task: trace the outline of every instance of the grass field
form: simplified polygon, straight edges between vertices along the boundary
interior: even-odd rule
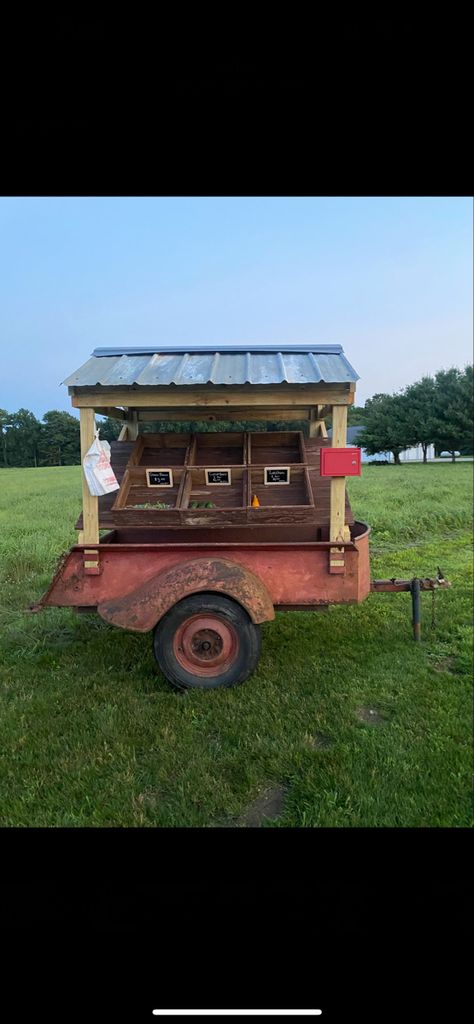
[[[422,644],[412,642],[410,595],[372,595],[361,606],[332,608],[326,613],[279,613],[275,622],[263,625],[262,656],[255,676],[234,690],[177,693],[155,670],[150,637],[116,630],[95,617],[55,608],[32,617],[22,611],[46,589],[59,554],[77,539],[73,526],[80,507],[80,467],[0,471],[0,680],[1,684],[0,823],[5,826],[217,826],[259,821],[259,804],[274,808],[264,826],[465,826],[471,824],[472,693],[472,463],[364,467],[362,477],[349,482],[354,515],[372,524],[372,576],[435,575],[438,565],[452,582],[452,589],[437,595],[435,627],[431,623],[431,595],[422,596]]]

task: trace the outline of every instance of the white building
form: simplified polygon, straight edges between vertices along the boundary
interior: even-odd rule
[[[407,449],[400,453],[400,462],[413,461],[423,461],[423,449],[421,445]],[[428,461],[435,459],[435,452],[434,445],[430,444],[427,449],[426,457]],[[391,460],[393,462],[393,456]]]
[[[421,444],[415,447],[409,448],[401,452],[399,457],[401,462],[423,461],[423,449]],[[368,455],[363,447],[361,450],[361,459],[362,463],[366,463],[380,461],[394,462],[394,458],[392,452],[380,452],[374,455]],[[351,426],[347,428],[347,439],[346,446],[353,447],[357,447],[357,438],[364,428],[361,426]],[[434,445],[430,444],[427,449],[427,461],[435,459],[435,452]],[[327,432],[331,437],[331,429]]]

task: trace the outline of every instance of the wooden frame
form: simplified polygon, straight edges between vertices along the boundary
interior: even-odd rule
[[[309,437],[328,437],[323,418],[329,407],[333,410],[332,446],[344,447],[346,443],[347,407],[354,402],[356,384],[223,386],[208,385],[181,388],[159,387],[69,387],[72,405],[80,410],[81,426],[81,460],[93,441],[95,420],[94,410],[122,421],[121,440],[133,441],[138,438],[139,421],[168,419],[177,421],[205,419],[209,421],[242,419],[283,420],[309,419]],[[268,454],[277,443],[278,433],[256,433],[245,436],[237,463],[231,462],[232,468],[249,467],[248,473],[244,474],[248,493],[243,511],[251,518],[257,516],[261,522],[270,512],[272,517],[278,506],[267,506],[264,517],[261,508],[254,509],[250,506],[255,452],[252,447],[266,449],[257,465],[289,467],[292,481],[295,468],[301,467],[308,482],[308,505],[281,506],[283,522],[291,522],[290,509],[294,510],[296,524],[314,506],[313,495],[305,462],[304,443],[301,435],[299,454],[295,450],[291,458],[269,458]],[[206,434],[204,443],[193,437],[179,459],[170,453],[169,459],[152,457],[151,435],[140,435],[141,455],[136,451],[133,464],[138,468],[148,447],[153,464],[146,468],[179,469],[179,496],[173,510],[157,510],[150,522],[157,523],[156,515],[185,511],[181,506],[188,467],[201,465],[202,449],[207,446],[212,449],[213,436]],[[348,541],[350,532],[345,523],[345,478],[333,478],[331,482],[329,539],[334,546],[334,568],[338,559],[337,545]],[[99,539],[98,499],[90,494],[83,473],[83,528],[78,539],[92,552]],[[218,469],[221,460],[204,456],[208,467]],[[116,499],[112,508],[120,513],[125,511]],[[184,448],[177,433],[175,449]],[[229,468],[229,456],[224,456],[225,468]],[[158,449],[164,435],[154,435],[159,438]],[[127,469],[121,485],[126,484]],[[161,488],[153,486],[153,491],[158,493]],[[266,487],[279,487],[267,482]]]
[[[291,466],[264,466],[264,486],[276,486],[278,485],[283,486],[290,484],[291,476]],[[285,471],[287,476],[287,480],[272,480],[268,479],[268,474],[276,471],[280,472]]]
[[[330,506],[330,521],[329,540],[338,545],[350,539],[350,531],[345,522],[346,477],[331,477]],[[332,447],[341,448],[346,447],[347,437],[347,406],[334,404],[332,412]],[[330,550],[329,563],[329,573],[341,573],[345,573],[345,563],[344,548],[336,546]]]
[[[145,474],[148,488],[173,488],[173,469],[166,467],[145,468]],[[168,474],[169,483],[155,483],[151,482],[151,474]]]
[[[172,489],[167,484],[163,487],[151,487],[152,494],[148,496],[147,471],[144,466],[129,466],[125,471],[122,481],[122,485],[112,506],[112,510],[118,525],[129,526],[150,526],[179,524],[179,510],[185,479],[185,467],[178,467],[174,469]],[[160,509],[156,508],[149,509],[134,507],[139,504],[145,504],[147,500],[159,501],[160,492],[163,492],[163,503],[172,507]],[[131,501],[135,497],[135,506]]]
[[[248,468],[243,465],[236,467],[232,467],[232,484],[225,487],[219,484],[206,484],[206,468],[197,466],[189,466],[186,470],[186,477],[181,495],[180,512],[180,520],[183,525],[192,526],[230,525],[246,523],[247,516],[248,492]],[[192,502],[196,500],[207,501],[215,502],[215,507],[211,508],[202,507],[198,508],[191,508]]]
[[[269,485],[265,483],[265,466],[254,465],[249,468],[249,497],[248,522],[264,524],[279,523],[291,523],[295,524],[313,522],[315,517],[315,507],[312,488],[307,465],[291,465],[291,483]],[[254,493],[260,502],[260,507],[252,507],[252,500]],[[281,502],[277,500],[280,496],[276,488],[281,488]]]
[[[139,386],[127,388],[87,387],[69,388],[72,405],[76,408],[114,407],[125,406],[134,410],[155,408],[162,413],[158,418],[164,418],[162,410],[177,409],[191,420],[198,420],[201,410],[223,409],[229,412],[235,408],[250,410],[271,406],[280,410],[280,419],[284,419],[284,409],[349,404],[354,402],[355,384],[339,385],[320,385],[304,384],[300,385],[252,385],[239,387],[210,385],[199,387],[173,388],[164,386],[150,387]]]
[[[93,409],[83,408],[80,411],[80,433],[81,455],[82,487],[83,511],[83,528],[79,536],[79,543],[90,545],[95,545],[99,543],[99,526],[98,497],[91,495],[84,472],[83,463],[86,454],[94,441],[95,433],[95,414]],[[88,568],[93,568],[94,558]]]
[[[205,469],[205,474],[206,486],[230,486],[232,483],[232,471],[231,467],[211,467]],[[227,480],[214,480],[210,479],[211,474],[216,475],[220,475],[227,474]]]

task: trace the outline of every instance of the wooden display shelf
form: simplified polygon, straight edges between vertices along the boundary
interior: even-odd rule
[[[330,516],[330,479],[320,477],[320,450],[331,442],[326,439],[305,439],[300,431],[281,432],[210,432],[206,434],[144,434],[134,442],[117,442],[113,444],[112,464],[121,483],[120,491],[99,499],[99,528],[164,527],[182,528],[205,527],[211,528],[238,526],[243,528],[315,525],[326,535]],[[267,467],[286,467],[290,477],[290,484],[264,484],[264,472]],[[173,487],[148,487],[147,473],[161,471],[173,475]],[[206,483],[206,472],[213,469],[220,474],[230,473],[231,485]],[[132,506],[160,501],[173,507],[161,509],[140,509]],[[190,508],[193,501],[212,502],[213,508]],[[346,494],[345,523],[354,523]],[[252,495],[258,496],[260,507],[252,507]]]
[[[147,480],[147,470],[145,466],[131,466],[125,472],[121,486],[112,508],[113,515],[119,525],[171,525],[175,523],[179,524],[179,508],[185,477],[185,467],[174,467],[169,469],[172,475],[172,487],[149,487]],[[138,508],[136,505],[159,502],[172,507],[166,508]]]
[[[249,433],[248,438],[249,464],[254,465],[271,465],[304,464],[306,459],[303,434],[299,431],[280,432],[261,432]]]
[[[247,460],[246,449],[246,434],[242,432],[211,432],[207,433],[197,433],[193,435],[189,456],[189,465],[196,466],[240,466],[245,464]]]
[[[150,434],[139,435],[128,462],[128,466],[167,467],[179,467],[187,464],[192,437],[192,434],[164,433]]]
[[[280,432],[215,432],[190,434],[164,433],[139,435],[128,461],[128,466],[168,467],[179,466],[225,466],[292,464],[304,464],[306,460],[303,434],[299,431]]]
[[[196,525],[210,525],[214,523],[221,525],[230,525],[238,523],[245,523],[247,516],[248,488],[247,469],[243,466],[232,466],[231,471],[231,484],[207,484],[205,468],[195,467],[187,469],[185,480],[181,495],[180,508],[180,520],[183,525],[191,526]],[[205,504],[212,503],[213,507],[202,507],[192,508],[193,502]]]
[[[250,467],[249,472],[249,508],[248,521],[254,523],[267,523],[271,522],[292,523],[312,522],[315,518],[315,508],[312,489],[306,465],[291,465],[290,470],[290,482],[286,484],[265,484],[265,467]],[[261,507],[252,507],[251,503],[254,495],[258,498]]]

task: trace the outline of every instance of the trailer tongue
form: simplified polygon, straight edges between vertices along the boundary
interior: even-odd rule
[[[414,638],[417,642],[421,640],[421,591],[431,591],[434,599],[435,591],[441,588],[448,588],[452,584],[446,580],[439,569],[436,578],[429,578],[395,579],[397,578],[376,580],[371,581],[371,591],[376,593],[387,592],[405,592],[410,591],[412,596],[412,621]]]

